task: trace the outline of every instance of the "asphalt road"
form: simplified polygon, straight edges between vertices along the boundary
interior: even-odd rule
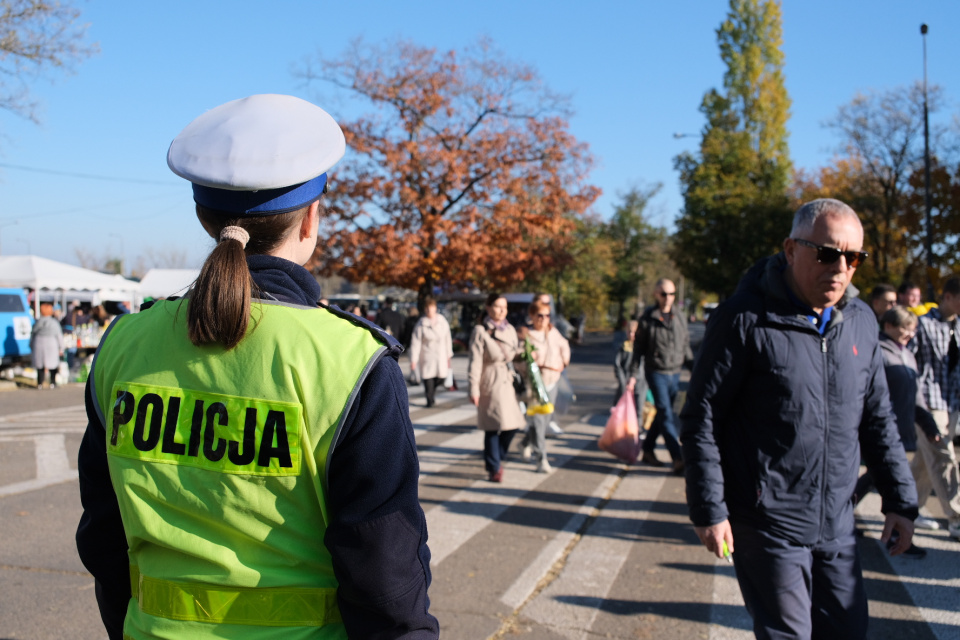
[[[483,443],[465,391],[439,393],[437,407],[425,409],[421,388],[410,388],[410,407],[421,457],[421,501],[427,515],[433,559],[432,612],[440,619],[443,638],[619,638],[712,639],[753,637],[730,564],[716,560],[700,547],[686,517],[682,480],[665,469],[621,464],[595,447],[614,395],[611,337],[592,335],[586,345],[574,347],[574,363],[568,373],[578,397],[570,412],[558,419],[566,433],[548,441],[554,474],[538,474],[515,454],[508,459],[503,485],[486,482],[479,453]],[[76,556],[73,535],[80,511],[74,461],[85,421],[80,386],[67,386],[50,392],[27,389],[0,391],[0,596],[0,639],[105,638],[96,608],[93,583]],[[860,506],[861,551],[870,603],[872,639],[960,639],[960,545],[941,532],[921,532],[917,542],[930,552],[924,561],[887,557],[878,541],[880,525],[879,498],[872,494]],[[466,358],[456,357],[453,365],[463,388]],[[669,458],[661,445],[658,456]]]

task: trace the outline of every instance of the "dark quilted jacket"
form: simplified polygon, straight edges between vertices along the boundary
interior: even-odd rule
[[[853,527],[852,498],[862,456],[873,474],[883,500],[883,511],[917,517],[916,491],[891,410],[874,315],[851,286],[835,309],[823,336],[789,297],[782,275],[786,260],[782,254],[759,261],[742,280],[736,293],[711,314],[681,415],[683,456],[686,464],[687,499],[692,522],[699,527],[715,524],[729,517],[800,544],[812,544],[850,533]]]

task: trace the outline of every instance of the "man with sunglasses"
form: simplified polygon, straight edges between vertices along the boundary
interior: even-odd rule
[[[740,586],[758,638],[865,638],[868,613],[856,543],[852,499],[862,455],[882,496],[885,519],[881,540],[885,543],[897,532],[889,553],[896,556],[910,547],[917,510],[916,491],[891,410],[875,316],[849,281],[864,259],[862,226],[854,210],[838,200],[822,199],[805,204],[795,213],[792,230],[779,254],[760,260],[742,279],[735,293],[712,313],[691,378],[680,422],[689,513],[702,544],[719,557],[732,556]]]
[[[642,360],[646,381],[653,395],[656,412],[653,423],[643,442],[641,461],[659,467],[664,465],[654,454],[658,437],[662,435],[671,457],[674,473],[683,474],[683,463],[673,407],[679,391],[679,379],[682,366],[693,360],[686,321],[682,313],[677,313],[674,307],[676,300],[676,287],[670,279],[662,278],[656,282],[654,290],[655,303],[645,310],[638,322],[630,367],[631,375],[627,385],[628,391],[634,391],[636,383],[636,373]]]
[[[960,311],[960,278],[952,277],[944,284],[939,307],[920,317],[916,337],[918,348],[916,357],[919,370],[921,391],[933,415],[940,435],[930,438],[918,438],[917,454],[912,462],[921,506],[926,502],[932,489],[948,518],[948,531],[951,537],[960,540],[960,472],[953,438],[957,435],[960,418],[960,331],[957,324]]]

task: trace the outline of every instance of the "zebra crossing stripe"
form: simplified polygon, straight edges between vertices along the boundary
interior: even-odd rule
[[[496,521],[502,513],[515,504],[549,477],[535,472],[533,466],[511,466],[507,467],[502,484],[495,485],[481,479],[450,497],[446,502],[430,510],[426,514],[431,540],[431,563],[437,565],[478,533]],[[578,454],[581,450],[595,443],[591,437],[567,440],[564,452],[550,454],[555,466],[561,467]],[[475,441],[471,454],[482,448],[482,435],[478,431],[453,438],[441,446],[448,449],[456,440],[457,448],[467,449],[462,445]]]
[[[611,501],[569,555],[561,574],[528,604],[523,609],[522,615],[567,638],[585,639],[610,589],[617,578],[634,544],[633,540],[642,529],[654,502],[649,496],[658,496],[666,478],[664,474],[651,475],[628,473],[618,487]],[[617,502],[632,506],[628,509],[618,509],[611,506]],[[566,602],[572,597],[578,598],[579,606],[571,606]],[[626,495],[629,499],[617,500]]]
[[[58,434],[34,436],[35,445],[36,475],[34,479],[11,484],[0,487],[0,497],[18,494],[44,488],[51,485],[77,479],[79,472],[70,468],[63,435]]]

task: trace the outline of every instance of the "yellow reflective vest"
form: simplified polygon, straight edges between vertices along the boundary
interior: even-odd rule
[[[92,372],[92,391],[106,434],[110,476],[119,504],[129,550],[132,594],[124,623],[125,638],[245,638],[347,638],[336,603],[337,584],[323,539],[328,520],[326,512],[326,471],[333,444],[363,381],[386,349],[371,332],[323,310],[261,301],[253,304],[247,336],[229,352],[219,345],[194,346],[187,337],[187,300],[160,302],[144,312],[120,318],[103,339]]]

